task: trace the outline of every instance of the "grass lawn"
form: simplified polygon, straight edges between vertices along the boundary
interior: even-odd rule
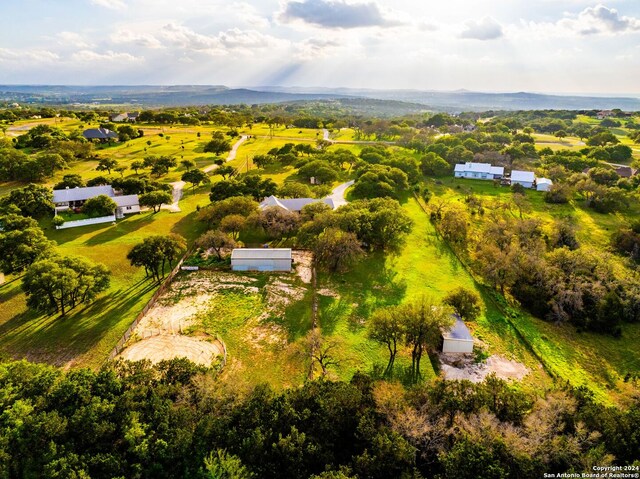
[[[340,340],[343,345],[341,352],[365,370],[372,364],[386,366],[388,351],[366,338],[366,320],[377,308],[413,300],[424,296],[439,301],[452,289],[462,286],[482,292],[448,248],[437,238],[434,228],[416,200],[412,198],[403,203],[405,210],[415,224],[398,254],[385,256],[378,254],[371,255],[351,272],[336,278],[320,275],[320,286],[337,291],[339,298],[321,297],[321,326]],[[475,337],[483,342],[490,354],[500,354],[523,363],[532,370],[526,381],[533,387],[545,386],[549,381],[535,358],[519,343],[514,331],[490,300],[484,296],[484,313],[476,322],[469,325]],[[410,354],[405,350],[396,361],[396,374],[402,375],[402,370],[410,365]],[[437,374],[426,356],[422,364],[422,374],[425,379],[433,378]]]
[[[156,285],[145,279],[143,270],[131,267],[126,259],[126,255],[132,246],[147,236],[155,234],[179,233],[191,241],[200,233],[199,226],[193,220],[197,204],[204,206],[208,201],[206,193],[196,191],[195,195],[189,192],[181,202],[182,213],[171,213],[164,211],[154,215],[147,213],[127,217],[114,225],[97,225],[61,230],[54,230],[50,224],[44,225],[47,236],[58,243],[57,251],[64,255],[78,255],[106,265],[112,272],[110,288],[91,304],[78,307],[65,317],[39,315],[27,310],[19,279],[0,286],[0,303],[4,304],[0,311],[0,349],[13,357],[25,357],[32,360],[67,366],[76,365],[98,367],[107,357],[110,351],[156,289]]]
[[[578,333],[572,325],[557,325],[540,320],[520,311],[516,308],[513,320],[519,330],[555,375],[575,386],[584,385],[591,389],[599,400],[605,402],[621,402],[630,394],[631,388],[624,380],[626,373],[640,370],[640,343],[637,339],[640,332],[640,324],[624,324],[622,339],[591,333]],[[581,206],[580,202],[564,205],[551,205],[544,202],[540,192],[526,191],[532,210],[525,216],[541,218],[545,228],[549,228],[555,219],[570,218],[577,227],[577,236],[582,247],[587,249],[607,250],[611,234],[619,227],[626,224],[640,213],[636,203],[628,212],[612,214],[600,214]],[[429,188],[437,194],[445,196],[449,201],[463,203],[463,191],[470,190],[487,202],[494,198],[511,195],[510,189],[503,187],[494,187],[492,183],[479,180],[457,180],[444,178],[441,185],[429,184]],[[622,274],[628,274],[623,259],[613,254],[608,261]],[[477,229],[472,221],[472,234],[477,234]]]

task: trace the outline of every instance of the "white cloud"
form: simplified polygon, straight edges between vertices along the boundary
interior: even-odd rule
[[[496,20],[490,17],[484,17],[481,21],[470,20],[465,23],[465,29],[460,34],[460,38],[480,40],[493,40],[503,36],[503,28]]]
[[[364,27],[385,27],[399,25],[398,21],[386,17],[376,2],[362,3],[349,3],[344,0],[293,0],[283,4],[281,10],[277,16],[280,21],[285,23],[298,21],[320,27],[346,29]]]
[[[99,53],[91,50],[81,50],[71,55],[71,60],[75,62],[137,62],[145,59],[126,53],[114,52],[109,50],[103,53]]]
[[[67,46],[72,46],[76,48],[87,49],[93,47],[93,44],[89,42],[81,35],[75,32],[66,31],[62,31],[56,35],[57,40],[60,45]]]
[[[127,8],[127,4],[122,0],[90,0],[91,4],[113,10],[124,10]]]
[[[576,16],[569,17],[557,22],[559,26],[573,32],[579,33],[581,35],[608,34],[616,34],[636,31],[640,31],[640,19],[633,17],[625,16],[621,16],[617,10],[600,4],[594,7],[589,7],[585,9]]]
[[[152,34],[148,33],[140,32],[130,29],[124,28],[118,30],[112,34],[111,33],[110,39],[112,42],[117,44],[128,43],[143,47],[152,49],[163,48],[162,42]]]
[[[287,48],[290,42],[253,30],[245,30],[234,28],[223,31],[214,36],[201,34],[194,31],[184,26],[171,23],[164,26],[159,35],[174,46],[187,51],[193,51],[208,54],[214,56],[222,56],[234,53],[248,55],[267,49]]]
[[[335,40],[330,40],[318,38],[310,38],[300,43],[296,44],[296,58],[305,61],[328,57],[336,53],[337,50],[342,46],[340,42]]]
[[[23,63],[26,61],[36,63],[48,63],[59,60],[59,55],[48,50],[41,50],[37,49],[29,50],[15,50],[3,48],[0,48],[0,61],[8,62]]]

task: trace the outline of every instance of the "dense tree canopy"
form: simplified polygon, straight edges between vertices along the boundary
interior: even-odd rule
[[[94,263],[85,258],[52,256],[48,258],[38,260],[29,266],[24,276],[22,285],[27,297],[27,305],[35,310],[47,313],[60,313],[63,317],[68,310],[79,304],[93,300],[99,293],[107,289],[110,283],[110,271],[103,265]]]

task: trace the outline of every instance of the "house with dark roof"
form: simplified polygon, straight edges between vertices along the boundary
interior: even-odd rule
[[[97,140],[101,142],[106,142],[118,138],[118,134],[115,132],[105,128],[98,128],[94,129],[88,129],[83,132],[83,137],[88,140]]]

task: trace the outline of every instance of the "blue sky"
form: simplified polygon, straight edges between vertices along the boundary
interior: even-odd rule
[[[568,92],[576,93],[640,94],[640,2],[636,0],[609,0],[604,3],[582,0],[275,0],[244,1],[177,0],[0,0],[0,83],[59,84],[222,84],[230,86],[276,85],[317,87],[400,88],[451,90]]]

